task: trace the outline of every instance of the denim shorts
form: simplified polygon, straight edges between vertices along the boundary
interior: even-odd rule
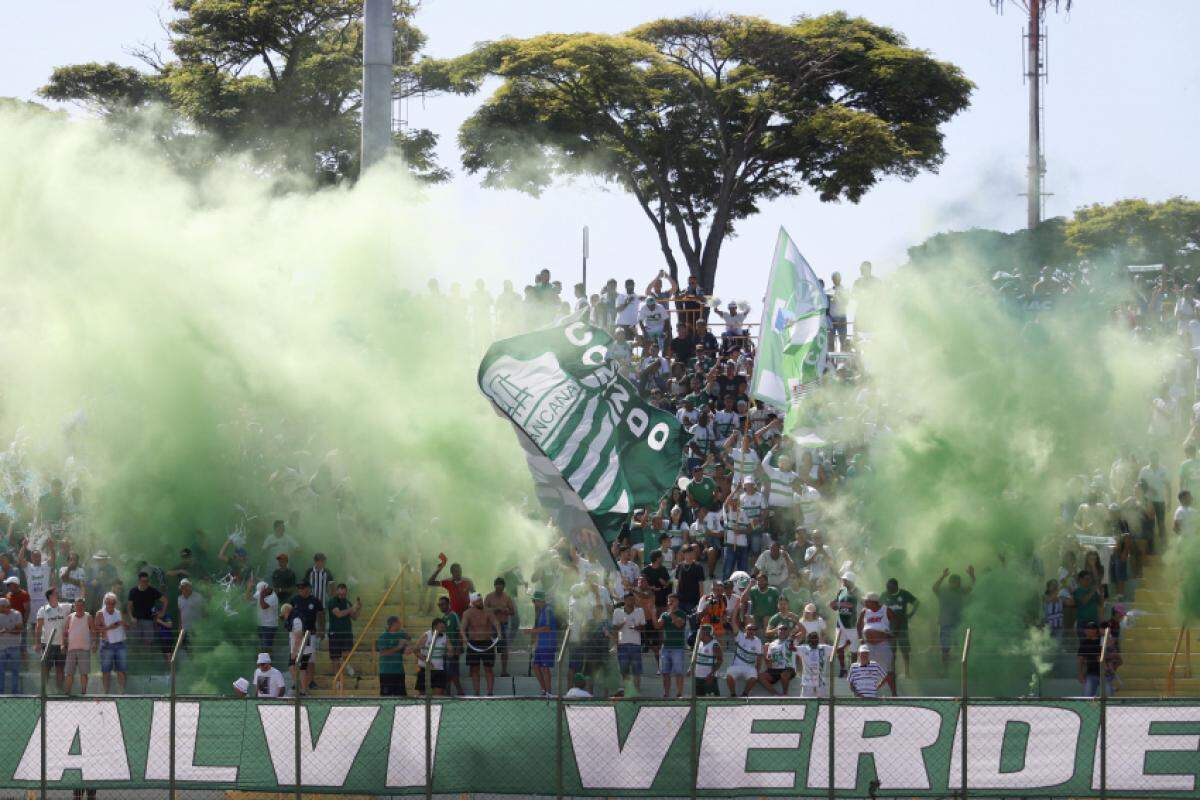
[[[684,675],[686,670],[685,659],[685,651],[681,648],[664,648],[660,651],[660,670],[663,675]]]
[[[618,644],[617,649],[617,658],[620,674],[639,676],[642,674],[642,659],[641,646],[637,644]]]
[[[127,645],[125,640],[114,644],[101,641],[99,653],[102,673],[109,673],[113,671],[122,672],[127,672]]]

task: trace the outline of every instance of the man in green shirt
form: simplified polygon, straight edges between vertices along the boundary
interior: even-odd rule
[[[329,654],[335,675],[337,674],[342,657],[350,652],[353,647],[353,637],[352,620],[358,617],[362,606],[360,598],[352,605],[347,598],[347,584],[339,583],[336,588],[335,597],[328,601],[328,618],[327,627]],[[355,674],[348,663],[345,670],[351,677]]]
[[[761,631],[768,628],[767,622],[779,611],[780,590],[776,587],[768,585],[767,575],[763,572],[759,572],[755,585],[751,587],[747,593],[750,606],[750,612]]]
[[[904,677],[909,678],[911,643],[909,635],[909,621],[916,612],[920,604],[918,598],[906,590],[900,589],[897,578],[889,578],[886,584],[886,590],[881,599],[881,603],[893,613],[892,631],[895,636],[895,643],[904,663]]]
[[[771,638],[783,638],[798,629],[799,619],[797,615],[790,611],[790,603],[787,595],[780,595],[777,601],[778,612],[769,618],[766,628],[767,636]]]
[[[381,696],[406,696],[404,654],[410,639],[409,634],[402,629],[399,616],[390,616],[387,621],[387,628],[376,640],[375,649],[378,656],[380,691]]]
[[[684,677],[687,671],[685,647],[685,634],[687,619],[687,614],[680,610],[678,595],[671,593],[667,599],[667,610],[661,614],[655,626],[661,631],[662,639],[660,655],[660,670],[663,681],[663,697],[670,697],[670,684],[673,675],[676,683],[676,696],[682,699]]]
[[[447,695],[452,695],[452,689],[456,689],[460,697],[464,694],[462,687],[460,675],[460,662],[459,655],[462,650],[459,616],[451,610],[449,596],[438,597],[438,608],[446,625],[445,633],[447,641],[445,660],[445,677],[446,683],[445,690]]]
[[[716,484],[712,477],[708,477],[704,473],[703,465],[698,465],[692,469],[692,480],[687,489],[688,496],[695,504],[706,511],[713,509],[716,490]]]

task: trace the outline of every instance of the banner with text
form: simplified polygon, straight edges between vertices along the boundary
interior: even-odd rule
[[[307,700],[301,709],[298,739],[295,706],[290,702],[208,699],[181,699],[175,704],[176,779],[179,787],[285,792],[294,786],[298,746],[302,787],[323,793],[418,794],[431,777],[433,792],[556,795],[560,762],[564,794],[620,797],[689,795],[694,777],[699,796],[827,796],[830,768],[828,703],[800,700],[699,700],[694,715],[688,702],[568,702],[523,698],[434,701],[428,708],[422,700]],[[1092,796],[1101,786],[1100,705],[1089,700],[972,701],[968,707],[967,764],[970,795],[995,797]],[[943,797],[961,788],[961,705],[957,700],[838,701],[834,710],[833,776],[838,795],[864,797],[875,780],[878,796]],[[164,788],[169,780],[170,701],[140,698],[50,700],[46,707],[46,778],[51,788]],[[1200,701],[1110,701],[1106,711],[1107,755],[1104,777],[1109,795],[1200,799]],[[8,744],[0,750],[0,788],[35,788],[39,783],[42,759],[39,702],[36,698],[4,698],[0,703]],[[563,752],[556,752],[556,721],[563,714]]]

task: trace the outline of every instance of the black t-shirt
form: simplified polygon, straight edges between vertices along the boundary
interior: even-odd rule
[[[680,605],[686,608],[694,608],[698,603],[701,596],[701,590],[705,577],[705,569],[700,563],[682,563],[676,569],[677,589]]]
[[[293,608],[293,614],[300,618],[305,631],[312,632],[316,630],[317,616],[325,610],[321,601],[311,594],[306,599],[297,594],[289,602]]]
[[[1080,640],[1077,653],[1079,657],[1084,659],[1086,674],[1091,675],[1099,675],[1099,659],[1101,651],[1101,639],[1084,638]]]
[[[131,604],[134,618],[142,620],[153,620],[155,607],[162,595],[160,591],[152,585],[143,590],[135,585],[128,593],[128,599]]]
[[[671,591],[669,582],[670,575],[666,568],[662,567],[647,566],[643,569],[642,573],[653,589],[655,593],[655,603],[657,607],[665,607],[667,602],[667,598]],[[666,584],[665,587],[661,584]]]
[[[695,355],[697,341],[692,335],[687,336],[678,336],[672,339],[670,345],[671,351],[674,358],[685,363]]]

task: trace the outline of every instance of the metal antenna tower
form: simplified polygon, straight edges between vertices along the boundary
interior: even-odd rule
[[[1036,228],[1042,219],[1045,194],[1042,185],[1046,170],[1043,152],[1043,130],[1044,106],[1042,98],[1042,85],[1047,77],[1047,36],[1045,28],[1045,16],[1052,6],[1056,10],[1063,6],[1069,13],[1073,0],[988,0],[998,13],[1002,13],[1007,4],[1016,5],[1028,18],[1028,27],[1023,36],[1024,77],[1029,90],[1027,186],[1027,228]]]

